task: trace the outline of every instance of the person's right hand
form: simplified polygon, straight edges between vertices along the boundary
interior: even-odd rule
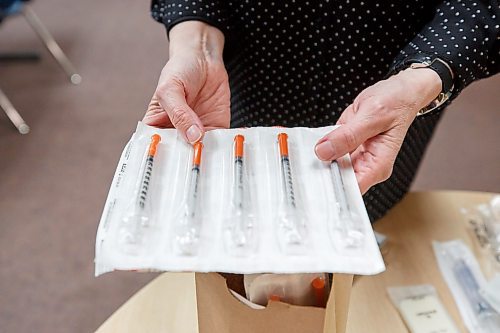
[[[164,128],[169,127],[176,127],[188,142],[194,143],[202,138],[206,130],[217,128],[228,128],[230,121],[230,93],[227,73],[223,63],[222,54],[224,42],[224,36],[220,30],[202,22],[194,21],[185,21],[174,26],[170,32],[170,59],[162,70],[156,90],[143,120],[148,125]]]

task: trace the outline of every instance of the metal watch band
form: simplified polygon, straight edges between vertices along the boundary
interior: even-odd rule
[[[434,58],[429,61],[413,61],[412,62],[410,58],[410,63],[408,63],[409,67],[416,68],[422,67],[429,68],[433,70],[438,74],[441,79],[442,83],[442,92],[444,93],[449,91],[453,89],[454,84],[454,80],[453,73],[451,69],[444,61],[439,58]]]
[[[408,57],[391,68],[390,75],[393,75],[404,69],[411,67],[416,69],[421,68],[430,68],[438,74],[442,82],[442,90],[435,100],[433,101],[427,106],[420,110],[417,114],[418,117],[436,109],[442,105],[451,97],[454,87],[454,78],[453,71],[445,61],[435,56],[419,53],[420,54],[415,54]]]

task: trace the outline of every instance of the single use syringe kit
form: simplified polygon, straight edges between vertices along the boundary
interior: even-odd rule
[[[96,275],[113,270],[148,270],[253,273],[304,273],[325,272],[367,274],[375,274],[384,270],[384,264],[372,230],[350,161],[347,155],[332,163],[320,161],[314,154],[314,144],[334,127],[312,128],[292,128],[264,127],[214,130],[206,133],[203,140],[193,146],[187,143],[175,129],[157,129],[140,123],[122,154],[108,196],[98,230],[96,244]]]

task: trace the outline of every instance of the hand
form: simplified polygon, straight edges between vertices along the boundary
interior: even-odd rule
[[[342,126],[329,133],[318,142],[315,148],[316,155],[322,160],[334,160],[350,152],[354,169],[360,189],[363,194],[372,186],[389,178],[392,173],[393,165],[400,149],[408,129],[419,110],[427,105],[439,95],[442,85],[439,75],[431,69],[424,68],[414,69],[409,68],[385,80],[380,81],[364,90],[357,96],[352,104],[345,109],[337,123]]]
[[[222,58],[224,36],[219,30],[204,23],[196,21],[186,21],[173,27],[170,33],[170,59],[162,70],[156,90],[143,120],[146,124],[158,127],[176,127],[188,142],[195,143],[203,137],[205,131],[216,128],[228,128],[230,120],[230,93],[227,73]]]

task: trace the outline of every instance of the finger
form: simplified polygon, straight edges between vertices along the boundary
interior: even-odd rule
[[[184,88],[182,83],[171,80],[167,83],[160,85],[157,89],[156,95],[158,95],[159,103],[167,113],[170,120],[174,127],[178,129],[189,143],[194,143],[198,141],[202,138],[204,132],[204,128],[200,120],[196,114],[187,104]]]
[[[361,145],[365,141],[387,130],[389,126],[388,122],[388,118],[383,116],[379,112],[373,112],[381,108],[370,101],[357,105],[353,104],[346,109],[340,119],[343,125],[334,130],[318,141],[315,151],[319,159],[327,161],[336,159],[344,155],[353,151]]]
[[[318,142],[315,148],[315,152],[318,158],[325,161],[329,161],[337,159],[344,155],[353,151],[361,145],[365,141],[381,132],[380,125],[376,122],[371,122],[361,119],[354,119],[354,120],[333,130]]]
[[[378,142],[378,140],[370,140],[362,145],[351,154],[352,165],[357,179],[360,190],[362,194],[366,193],[371,187],[386,180],[391,176],[394,162],[398,152],[398,148],[393,147],[393,145],[385,143]]]
[[[159,103],[159,100],[156,94],[155,94],[152,99],[148,106],[146,113],[143,119],[143,122],[148,125],[163,128],[169,128],[174,127],[170,120],[167,113]]]

